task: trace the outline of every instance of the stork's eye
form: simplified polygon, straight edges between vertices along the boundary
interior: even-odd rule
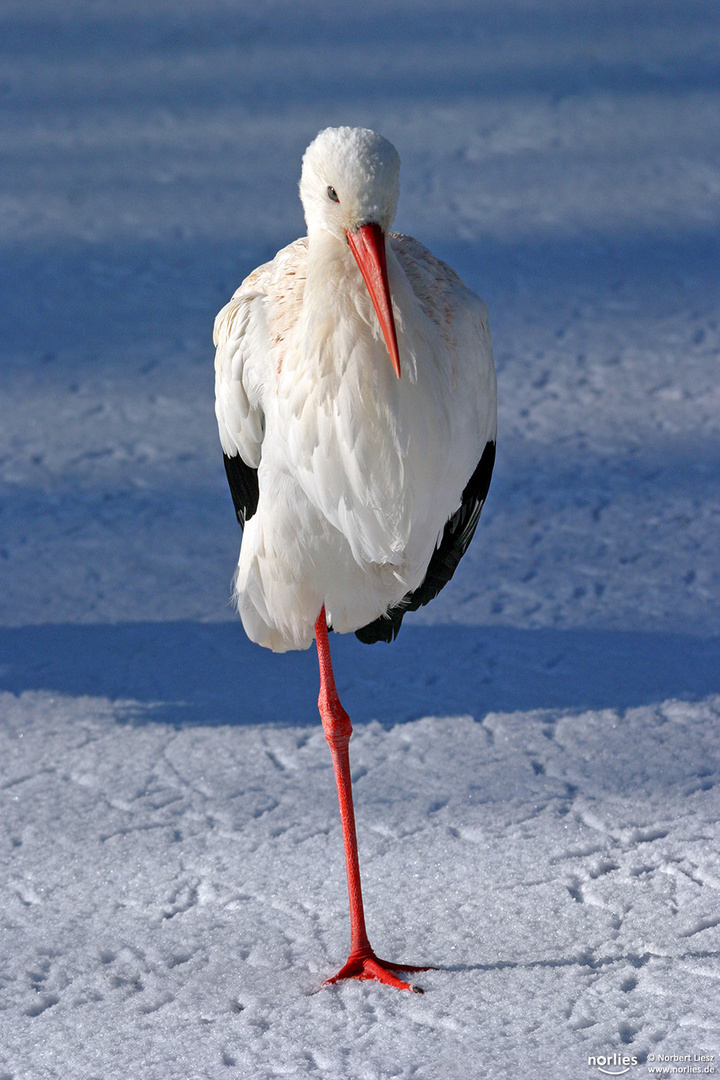
[[[335,202],[339,202],[339,198],[336,191],[332,186],[327,186],[327,194],[330,199]]]

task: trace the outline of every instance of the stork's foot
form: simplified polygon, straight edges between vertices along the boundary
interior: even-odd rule
[[[330,984],[347,979],[375,980],[400,990],[406,990],[421,994],[425,991],[412,983],[402,981],[393,972],[421,972],[433,969],[429,967],[389,962],[378,958],[371,949],[367,948],[351,954],[347,962],[337,974],[326,980],[326,984]]]

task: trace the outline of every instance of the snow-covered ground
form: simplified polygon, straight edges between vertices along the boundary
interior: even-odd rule
[[[620,1055],[604,1068],[645,1076],[662,1055],[715,1055],[714,1062],[662,1063],[720,1069],[720,731],[720,378],[720,9],[710,0],[528,0],[339,4],[212,0],[5,0],[0,11],[2,334],[0,346],[0,778],[2,805],[0,900],[0,1080],[186,1080],[233,1077],[438,1078],[599,1076],[597,1056]],[[321,126],[339,122],[372,125],[396,143],[404,163],[397,224],[449,260],[490,305],[501,407],[498,468],[477,537],[451,585],[386,648],[332,638],[339,688],[356,728],[351,747],[369,928],[378,953],[433,965],[420,998],[364,983],[319,988],[347,953],[346,891],[331,766],[316,716],[317,674],[313,652],[275,657],[248,644],[227,602],[238,541],[213,421],[212,317],[248,271],[304,230],[296,187],[302,150]]]
[[[716,1052],[720,867],[716,848],[720,697],[697,704],[674,701],[622,711],[531,711],[417,720],[387,729],[376,722],[360,728],[352,743],[369,930],[380,955],[435,966],[421,978],[423,998],[365,984],[320,988],[347,955],[346,893],[331,765],[320,726],[174,727],[153,722],[138,705],[34,693],[4,699],[5,850],[11,863],[3,897],[3,1077],[26,1078],[363,1077],[587,1076],[589,1055]]]

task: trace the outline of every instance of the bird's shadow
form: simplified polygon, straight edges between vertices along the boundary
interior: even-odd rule
[[[506,960],[447,965],[435,964],[429,970],[451,973],[482,972],[493,972],[507,970],[528,970],[541,968],[581,967],[591,970],[595,970],[608,966],[620,964],[638,969],[643,967],[655,957],[651,952],[598,956],[588,949],[566,957],[556,957],[530,958],[510,961]],[[690,950],[673,959],[679,960],[704,959],[717,959],[720,955],[719,950]]]
[[[624,708],[670,698],[696,699],[720,691],[720,639],[677,634],[599,630],[525,630],[500,627],[421,626],[409,624],[393,645],[362,646],[352,635],[331,637],[338,691],[354,722],[377,720],[387,726],[429,715],[485,715],[489,712],[553,708]],[[139,703],[127,713],[135,719],[207,725],[269,723],[300,725],[317,723],[318,672],[314,651],[275,655],[248,642],[239,623],[178,622],[85,625],[59,624],[0,629],[0,688],[14,692],[45,690],[72,695],[91,695]]]

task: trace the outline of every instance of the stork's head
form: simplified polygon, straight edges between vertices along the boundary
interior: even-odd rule
[[[399,355],[386,266],[385,236],[392,224],[398,200],[400,158],[391,143],[369,129],[341,127],[324,129],[308,147],[303,158],[300,192],[309,236],[324,231],[349,244],[371,297],[396,374],[400,377]]]

